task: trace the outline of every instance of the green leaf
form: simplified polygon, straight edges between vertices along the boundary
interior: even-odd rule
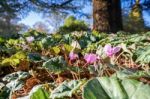
[[[54,34],[53,37],[53,38],[57,39],[61,39],[62,37],[62,35],[57,33],[58,34]]]
[[[84,86],[83,93],[83,99],[99,99],[100,96],[101,98],[102,99],[110,99],[106,92],[105,91],[102,87],[102,86],[99,81],[100,80],[96,78],[94,79],[93,79],[87,82],[88,83]]]
[[[13,92],[17,90],[20,90],[23,86],[25,82],[21,80],[12,80],[14,81],[10,81],[10,82],[6,84],[7,88],[8,88]]]
[[[17,52],[17,53],[13,55],[9,58],[4,59],[1,64],[4,65],[8,65],[15,66],[19,64],[21,62],[19,61],[26,58],[26,54],[24,52],[20,51],[21,52]]]
[[[43,38],[41,41],[41,43],[44,48],[48,48],[49,45],[53,44],[52,39],[51,37],[45,37],[47,38]]]
[[[7,42],[7,44],[11,45],[15,45],[18,44],[19,40],[15,39],[9,39]]]
[[[67,44],[64,44],[64,48],[66,53],[70,53],[73,48],[73,47]]]
[[[43,63],[43,67],[44,67],[50,71],[55,73],[59,73],[65,70],[67,65],[63,57],[59,56],[52,58],[47,61]]]
[[[143,36],[135,34],[136,35],[131,35],[129,39],[130,42],[135,42],[133,43],[138,42],[139,42],[147,39],[146,35]]]
[[[4,43],[5,41],[5,39],[1,37],[0,38],[0,44]]]
[[[52,48],[55,53],[55,54],[59,54],[60,52],[60,48],[56,46],[57,47],[52,47]]]
[[[65,99],[62,97],[72,97],[73,93],[83,84],[83,82],[78,80],[73,80],[69,82],[66,81],[64,82],[55,89],[52,91],[50,98],[54,99],[58,98],[62,98]]]
[[[3,78],[3,81],[5,81],[9,82],[13,80],[17,80],[24,79],[30,76],[31,75],[27,72],[17,71],[19,72],[15,72],[7,75]]]
[[[26,56],[25,52],[19,51],[21,52],[17,52],[14,56],[13,54],[12,58],[21,59],[25,59],[26,57]]]
[[[42,60],[41,55],[37,53],[29,53],[28,55],[28,59],[34,62],[41,62]]]
[[[149,77],[150,76],[150,72],[142,71],[137,71],[135,72],[127,70],[123,70],[125,71],[118,71],[112,76],[115,77],[116,77],[120,79],[131,78],[137,79],[141,77]]]
[[[4,88],[0,90],[0,99],[8,99],[9,98],[10,90],[10,89],[5,86],[6,87],[2,87]]]
[[[90,40],[93,42],[97,41],[96,40],[96,36],[95,38],[92,34],[90,37]]]
[[[10,98],[11,99],[13,99],[11,97],[13,92],[17,90],[19,90],[23,87],[25,82],[22,80],[24,79],[30,76],[29,75],[29,74],[30,73],[26,72],[19,71],[11,74],[6,75],[2,80],[6,82],[8,82],[4,88],[4,90],[2,90],[2,92],[0,95],[0,98],[1,99],[1,98],[2,97],[4,97],[2,99],[8,99],[6,97],[6,96]],[[3,95],[1,97],[1,94]]]
[[[0,91],[5,85],[4,84],[0,82]]]
[[[20,60],[19,59],[15,59],[7,58],[2,61],[2,65],[8,65],[15,66],[19,64],[20,62]]]
[[[30,99],[49,99],[49,97],[50,93],[45,90],[46,89],[40,88],[38,90],[31,95]]]
[[[115,77],[109,77],[111,78],[106,77],[103,77],[99,78],[95,78],[87,82],[87,83],[84,87],[83,95],[83,99],[100,99],[101,96],[101,99],[149,99],[150,95],[149,93],[150,91],[150,86],[142,83],[136,80],[130,79],[125,79],[121,80]]]
[[[49,88],[49,83],[48,85],[46,88],[44,85],[45,84],[37,84],[39,85],[35,85],[28,94],[27,96],[19,97],[17,98],[20,99],[49,99],[50,93],[50,92],[51,91],[47,90],[47,87]]]
[[[136,62],[147,63],[147,64],[150,63],[150,46],[146,47],[147,48],[137,50],[137,54],[138,56],[136,60]]]

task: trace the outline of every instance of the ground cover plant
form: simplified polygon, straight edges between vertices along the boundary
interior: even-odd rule
[[[115,34],[111,34],[99,33],[95,31],[76,31],[69,33],[58,33],[47,35],[45,33],[37,32],[36,30],[32,30],[28,32],[20,35],[19,39],[10,39],[0,38],[0,70],[1,68],[0,77],[0,99],[63,99],[100,99],[99,96],[102,99],[149,99],[150,85],[150,73],[149,69],[150,65],[150,31],[142,34],[132,34],[121,32]]]

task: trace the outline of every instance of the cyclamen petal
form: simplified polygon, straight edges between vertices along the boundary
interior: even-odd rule
[[[107,56],[111,57],[116,54],[116,53],[120,51],[121,47],[111,47],[110,43],[109,45],[108,43],[106,46],[105,44],[104,51],[105,52]]]
[[[91,64],[95,62],[96,62],[97,58],[97,55],[95,54],[87,54],[84,56],[84,60],[85,59],[87,63]]]
[[[105,53],[108,55],[106,56],[112,57],[114,55],[112,54],[114,53],[110,52]]]
[[[78,55],[72,52],[70,52],[69,56],[70,60],[74,60],[78,58]]]
[[[105,45],[104,50],[106,52],[111,52],[111,48],[112,49],[110,44],[106,44],[108,45]]]
[[[121,50],[121,48],[119,47],[114,47],[113,50],[114,55],[115,54]]]

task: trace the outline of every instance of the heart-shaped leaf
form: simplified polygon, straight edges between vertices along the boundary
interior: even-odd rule
[[[115,77],[109,77],[111,78],[106,77],[102,77],[100,78],[95,78],[87,82],[88,83],[84,86],[83,99],[101,99],[99,98],[104,99],[149,99],[150,96],[149,91],[150,93],[150,85],[143,84],[143,83],[133,79],[125,79],[121,80]]]
[[[47,61],[43,63],[43,67],[44,67],[50,71],[55,73],[59,73],[65,70],[67,65],[63,57],[59,56],[52,58]]]
[[[50,98],[54,99],[58,98],[62,98],[65,99],[62,97],[71,97],[76,90],[83,84],[83,82],[79,80],[73,80],[69,82],[66,81],[64,82],[55,89],[52,91]]]

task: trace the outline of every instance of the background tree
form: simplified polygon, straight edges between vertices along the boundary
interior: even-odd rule
[[[120,0],[93,0],[93,22],[94,30],[101,32],[116,32],[120,30],[122,30],[122,23],[121,8],[121,4]]]
[[[134,33],[142,32],[150,30],[148,26],[145,25],[147,25],[144,19],[144,13],[147,12],[145,13],[150,13],[150,2],[146,2],[149,1],[150,1],[150,0],[123,0],[122,3],[124,4],[123,9],[124,7],[123,12],[123,23],[124,31],[131,32],[136,32]]]
[[[124,30],[127,31],[134,32],[132,31],[137,32],[142,32],[143,30],[143,33],[146,29],[145,24],[144,26],[144,22],[143,15],[141,5],[139,1],[140,0],[136,0],[135,4],[132,6],[131,11],[130,11],[128,16],[124,17],[126,18],[125,21],[126,19],[126,24],[124,26]]]
[[[69,33],[76,31],[85,31],[89,30],[88,26],[85,22],[81,20],[77,20],[74,16],[69,16],[69,17],[65,19],[63,26],[60,27],[58,31],[58,32],[62,34]]]
[[[0,18],[0,36],[9,37],[13,36],[17,36],[17,34],[15,34],[21,30],[21,26],[15,23],[19,20],[18,19],[13,17],[14,16],[8,15],[2,15]]]
[[[10,37],[13,36],[17,35],[17,33],[21,30],[21,26],[20,26],[17,24],[16,23],[20,20],[19,16],[24,12],[25,15],[25,13],[27,10],[28,9],[24,10],[25,7],[26,9],[27,2],[20,2],[20,0],[0,0],[0,36]]]

